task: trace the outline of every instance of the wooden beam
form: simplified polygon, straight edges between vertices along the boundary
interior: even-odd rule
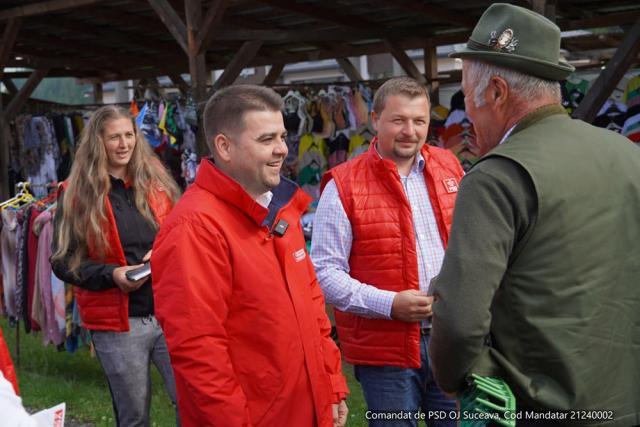
[[[389,40],[385,40],[384,43],[387,49],[400,65],[407,74],[409,76],[413,78],[423,85],[427,84],[426,78],[421,74],[419,70],[416,66],[413,61],[406,53],[402,47],[395,43]]]
[[[253,60],[263,43],[261,40],[252,40],[244,43],[240,49],[229,63],[220,77],[214,82],[212,90],[208,98],[214,91],[226,86],[231,85],[236,79],[242,70]]]
[[[88,6],[102,2],[103,0],[53,0],[36,3],[33,3],[22,6],[18,6],[0,10],[0,20],[46,14],[53,12],[84,6]]]
[[[640,51],[640,18],[628,32],[627,30],[625,38],[619,47],[611,60],[607,63],[606,68],[602,71],[573,114],[575,118],[581,119],[587,122],[592,122],[601,107],[617,85],[621,79],[628,70],[631,64],[635,62]]]
[[[103,104],[104,102],[103,86],[102,83],[94,83],[93,86],[94,99],[94,103],[99,104]]]
[[[436,106],[440,103],[439,96],[439,89],[440,83],[436,79],[438,75],[438,65],[437,50],[436,46],[428,46],[424,48],[424,59],[425,77],[430,87],[430,97],[432,106]]]
[[[168,74],[168,76],[172,83],[179,89],[183,96],[185,96],[188,94],[190,87],[182,77],[181,75],[176,73],[171,73],[173,74]]]
[[[5,67],[14,47],[17,37],[18,32],[22,24],[22,18],[11,18],[6,25],[3,33],[2,42],[0,46],[0,78],[1,80],[4,71],[4,67]]]
[[[14,83],[13,82],[9,77],[5,75],[2,79],[2,82],[7,89],[10,95],[14,96],[17,94],[18,90]]]
[[[167,0],[147,0],[156,13],[160,18],[174,38],[185,52],[188,53],[187,34],[186,27],[182,20]]]
[[[408,0],[384,0],[384,3],[416,13],[433,21],[444,21],[460,25],[469,28],[473,28],[478,20],[478,16],[473,16],[467,13],[459,13],[453,10],[433,5],[429,5],[419,2]]]
[[[202,114],[204,109],[207,91],[206,58],[204,53],[199,53],[199,47],[198,42],[201,30],[203,11],[202,4],[202,0],[185,0],[185,11],[187,26],[187,32],[189,67],[191,82],[192,95],[197,106],[198,124],[198,130],[196,134],[196,146],[197,154],[201,156],[205,155],[208,151],[205,138]]]
[[[284,69],[285,64],[281,63],[277,63],[279,64],[273,64],[269,72],[262,82],[262,85],[269,86],[271,86],[275,84],[278,78],[281,74],[283,69]]]
[[[97,17],[105,20],[117,22],[120,24],[125,24],[132,29],[144,30],[145,38],[151,34],[157,34],[165,31],[161,25],[158,25],[161,21],[157,14],[153,14],[145,15],[126,13],[125,10],[101,6],[97,14],[93,11],[87,11],[84,9],[81,11],[74,11],[74,17],[81,17],[85,19],[94,19]]]
[[[5,119],[2,109],[1,94],[0,97],[0,197],[3,201],[11,197],[9,185],[9,169],[10,147],[12,144],[12,138],[10,130],[9,121]]]
[[[181,55],[185,53],[183,50],[167,43],[160,44],[144,37],[140,37],[140,33],[123,32],[119,29],[114,29],[112,26],[107,28],[89,24],[84,21],[75,20],[76,16],[71,17],[63,16],[56,16],[55,20],[47,19],[42,17],[30,18],[29,23],[33,21],[52,28],[52,32],[58,32],[62,29],[72,34],[76,33],[95,36],[91,41],[104,47],[114,49],[116,46],[125,50],[132,45],[145,50],[148,55],[153,53],[160,54],[165,58],[167,54],[174,55],[177,53]],[[131,53],[131,55],[137,55],[137,53]]]
[[[553,22],[557,21],[556,20],[556,4],[555,0],[532,0],[530,1],[533,11],[542,15],[546,17]]]
[[[562,31],[576,30],[584,30],[592,28],[597,28],[613,26],[617,26],[625,24],[631,24],[640,18],[640,11],[630,11],[628,12],[602,15],[590,18],[575,20],[559,20],[558,24]]]
[[[196,50],[198,54],[204,53],[208,48],[212,40],[215,33],[219,28],[223,16],[228,4],[229,0],[214,0],[201,23],[196,42]]]
[[[31,95],[38,85],[47,74],[50,69],[37,69],[30,76],[14,98],[9,103],[3,115],[3,116],[6,121],[10,121],[19,111]]]
[[[29,45],[33,45],[44,50],[50,50],[52,55],[57,47],[64,46],[66,53],[68,49],[75,52],[72,56],[84,57],[82,56],[95,55],[97,60],[101,60],[107,63],[112,62],[114,58],[118,58],[117,63],[118,68],[124,64],[136,64],[146,65],[153,64],[158,61],[158,56],[154,54],[136,52],[135,54],[124,54],[123,50],[118,48],[112,47],[116,44],[114,43],[109,47],[105,47],[98,40],[77,39],[68,37],[62,37],[42,31],[37,33],[31,32],[21,37],[21,42],[22,46]],[[175,52],[165,52],[162,57],[166,61],[176,61],[184,58],[184,54],[179,52],[181,57],[177,58]]]
[[[282,10],[295,13],[335,24],[339,24],[351,28],[371,28],[376,27],[374,23],[367,21],[355,16],[344,13],[339,10],[326,8],[316,3],[312,5],[302,4],[295,2],[284,0],[257,0],[259,1]]]
[[[205,100],[206,92],[206,62],[205,55],[198,52],[197,40],[201,26],[202,14],[202,4],[201,0],[186,0],[185,5],[185,10],[187,22],[187,30],[189,67],[191,78],[191,85],[196,103],[200,103]]]
[[[353,64],[348,58],[336,58],[336,60],[349,79],[349,80],[353,82],[362,81],[363,79],[359,72]]]
[[[359,41],[365,39],[381,39],[385,38],[389,35],[389,31],[380,28],[358,29],[341,29],[331,28],[312,31],[304,30],[245,29],[231,28],[225,28],[215,33],[214,39],[220,41],[235,41],[239,40],[243,41],[255,39],[285,43],[294,41],[299,43],[302,42],[332,42]],[[409,37],[416,37],[429,38],[433,36],[433,32],[428,27],[422,26],[417,27],[407,27],[393,30],[393,34],[394,38],[399,39]]]

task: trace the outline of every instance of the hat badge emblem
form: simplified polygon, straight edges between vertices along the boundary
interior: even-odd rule
[[[488,44],[496,50],[510,53],[515,51],[515,49],[518,44],[518,39],[515,38],[513,30],[507,27],[499,36],[497,31],[491,31],[490,38]]]

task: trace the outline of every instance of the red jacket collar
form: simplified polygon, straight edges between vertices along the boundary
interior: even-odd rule
[[[260,205],[245,191],[243,187],[234,180],[225,174],[218,168],[214,164],[210,159],[205,158],[201,161],[195,181],[195,184],[201,187],[228,203],[236,207],[245,213],[256,222],[256,224],[261,225],[268,214],[268,210]]]

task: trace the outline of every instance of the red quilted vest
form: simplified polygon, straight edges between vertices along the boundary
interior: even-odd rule
[[[86,329],[93,330],[124,332],[129,330],[128,313],[129,297],[117,287],[105,290],[97,291],[86,290],[76,286],[74,292],[83,325]],[[123,266],[127,264],[121,244],[113,211],[109,198],[105,196],[105,212],[108,219],[103,226],[107,229],[107,242],[104,256],[100,260],[94,248],[90,246],[87,254],[91,259],[103,262],[107,264],[116,264]],[[158,224],[162,224],[172,207],[172,203],[168,195],[162,190],[158,190],[151,194],[148,200],[149,204]],[[66,180],[62,185],[65,190],[67,186]]]
[[[384,290],[397,291],[419,288],[418,268],[415,237],[411,208],[402,186],[396,165],[390,160],[382,159],[376,151],[374,139],[368,152],[327,172],[323,178],[322,187],[332,178],[335,182],[344,208],[352,227],[353,239],[349,261],[351,277]],[[392,320],[367,318],[335,310],[335,318],[342,350],[347,361],[353,364],[397,366],[407,368],[418,368],[420,364],[420,337],[419,324]],[[425,145],[421,152],[425,162],[424,174],[432,206],[444,246],[447,244],[453,213],[458,184],[463,175],[459,162],[453,154],[447,150]]]

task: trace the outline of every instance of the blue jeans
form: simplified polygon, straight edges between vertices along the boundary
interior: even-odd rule
[[[135,426],[146,427],[150,425],[149,414],[151,394],[150,362],[153,362],[162,376],[166,390],[175,408],[176,406],[176,387],[168,351],[162,330],[154,316],[147,317],[129,317],[130,332],[92,331],[91,335],[95,348],[97,357],[101,364],[107,378],[110,391],[116,419],[116,425],[126,427]],[[177,410],[175,423],[179,424]]]
[[[414,427],[418,425],[418,419],[425,419],[415,415],[421,410],[424,415],[431,411],[451,411],[457,408],[456,400],[445,396],[436,384],[429,363],[427,350],[429,339],[429,335],[422,335],[420,345],[421,365],[420,369],[409,369],[390,366],[378,366],[358,365],[354,366],[355,377],[360,382],[369,411],[389,414],[394,413],[398,415],[395,419],[391,420],[369,415],[369,427],[401,426]],[[452,420],[427,420],[427,426],[432,427],[456,427],[456,421]]]

